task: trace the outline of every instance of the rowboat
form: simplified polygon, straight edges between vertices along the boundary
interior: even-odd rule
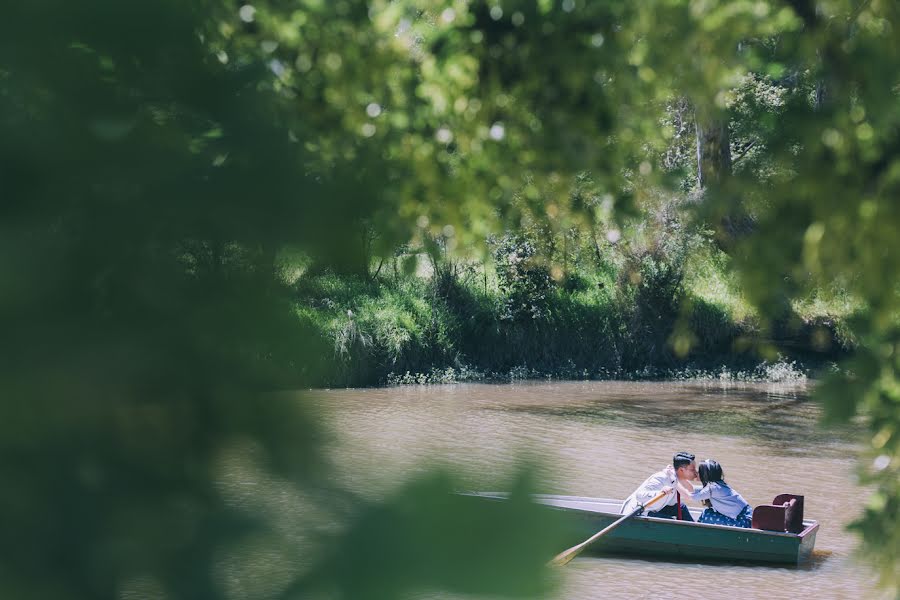
[[[799,564],[808,560],[812,554],[819,523],[813,520],[803,520],[798,533],[696,523],[702,511],[692,507],[689,512],[696,522],[641,516],[630,519],[585,550],[585,554],[616,554],[686,560],[794,564]],[[624,501],[612,499],[551,495],[533,495],[534,501],[559,514],[566,538],[573,546],[622,517],[619,511]],[[465,494],[485,501],[503,502],[507,494],[495,492],[472,492]]]

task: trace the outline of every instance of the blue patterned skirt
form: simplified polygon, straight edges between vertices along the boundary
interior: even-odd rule
[[[701,523],[747,528],[751,528],[752,513],[752,509],[748,504],[735,519],[731,518],[718,512],[711,508],[706,508],[697,521]]]

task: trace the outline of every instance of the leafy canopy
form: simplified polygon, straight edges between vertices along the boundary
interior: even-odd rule
[[[877,487],[859,527],[865,550],[892,586],[900,569],[900,404],[897,251],[900,124],[898,4],[887,0],[794,2],[700,0],[491,2],[270,0],[242,5],[214,0],[144,3],[51,1],[10,3],[0,22],[0,232],[0,305],[4,343],[0,352],[0,453],[7,492],[0,501],[6,524],[2,586],[9,597],[114,597],[124,590],[160,590],[169,597],[212,598],[239,594],[215,574],[226,548],[255,548],[290,565],[262,596],[302,594],[298,546],[262,510],[249,510],[221,491],[217,470],[229,452],[249,447],[263,457],[257,466],[299,490],[327,491],[319,424],[299,406],[262,395],[292,386],[318,353],[305,342],[275,268],[279,250],[293,246],[334,263],[349,261],[363,221],[378,229],[383,248],[428,234],[461,249],[523,216],[561,227],[596,225],[627,214],[635,201],[682,182],[660,164],[678,132],[665,108],[686,97],[701,122],[744,120],[734,135],[755,140],[755,162],[705,185],[697,215],[713,224],[739,206],[753,212],[754,228],[730,247],[749,295],[773,317],[784,299],[833,281],[843,281],[864,305],[852,324],[862,348],[818,393],[835,419],[862,413],[872,426],[863,478]],[[411,541],[427,519],[401,498],[387,501],[338,536],[335,544],[378,545],[383,510]],[[442,555],[440,568],[409,584],[493,592],[539,564],[523,542],[521,561],[504,561],[479,588],[447,578],[461,562]],[[342,574],[345,597],[365,589],[405,590],[403,571],[388,586],[366,587],[378,574],[363,570]],[[409,488],[412,496],[436,503],[447,484],[428,479]],[[597,201],[585,202],[574,175],[589,170]],[[509,591],[538,594],[542,587],[529,577]],[[467,514],[449,505],[444,520]]]

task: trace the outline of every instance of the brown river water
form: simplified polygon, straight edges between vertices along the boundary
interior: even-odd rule
[[[777,493],[792,492],[806,496],[805,517],[821,521],[813,561],[800,567],[692,564],[640,559],[580,557],[559,571],[558,598],[666,598],[671,597],[763,599],[831,598],[881,598],[872,573],[852,555],[857,539],[844,528],[857,515],[869,492],[854,484],[861,429],[846,428],[826,430],[818,426],[821,408],[809,398],[810,384],[803,380],[789,383],[738,383],[716,380],[679,382],[544,382],[496,385],[471,384],[315,391],[313,401],[322,406],[335,437],[331,454],[343,485],[374,497],[385,494],[428,465],[445,464],[464,474],[474,489],[498,490],[522,458],[539,458],[545,493],[624,498],[649,474],[664,467],[675,450],[686,449],[701,458],[714,458],[723,465],[728,482],[753,505],[770,502]]]

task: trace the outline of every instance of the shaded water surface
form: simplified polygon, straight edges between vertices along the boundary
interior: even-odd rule
[[[539,459],[546,493],[624,498],[648,475],[666,465],[675,450],[686,449],[702,458],[714,458],[724,466],[727,481],[754,505],[769,502],[780,492],[793,492],[806,496],[806,516],[821,521],[814,560],[801,568],[698,564],[618,558],[580,558],[561,570],[558,598],[656,598],[687,594],[693,597],[786,599],[802,597],[831,598],[879,597],[871,572],[851,558],[855,539],[844,527],[858,514],[868,492],[853,483],[859,431],[852,428],[824,429],[818,426],[820,407],[810,400],[807,383],[741,384],[714,382],[568,382],[500,385],[477,384],[315,392],[336,435],[332,448],[343,483],[360,492],[378,497],[429,464],[447,464],[464,473],[472,489],[503,489],[515,464],[522,459]]]

